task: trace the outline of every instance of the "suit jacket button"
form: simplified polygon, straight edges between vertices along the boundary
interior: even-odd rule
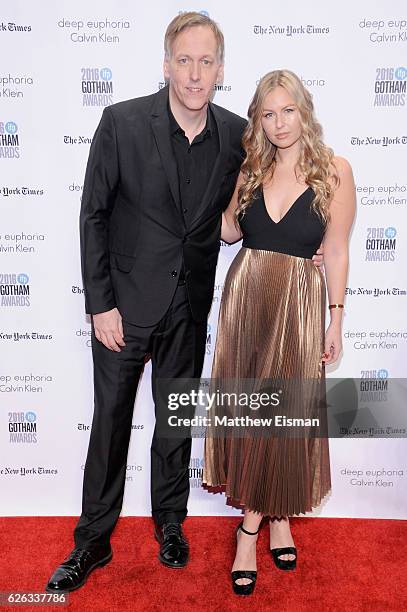
[[[174,270],[171,272],[171,276],[175,278],[177,275],[178,274],[176,270]]]

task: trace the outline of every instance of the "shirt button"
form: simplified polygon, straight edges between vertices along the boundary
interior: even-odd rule
[[[183,208],[183,212],[185,215],[188,211],[188,209],[187,208]]]
[[[175,278],[177,276],[177,272],[178,271],[174,270],[171,272],[171,276]]]
[[[191,152],[191,147],[189,147],[188,150],[188,154],[192,153]]]
[[[187,184],[190,184],[191,183],[191,179],[189,178],[187,178],[186,181]]]

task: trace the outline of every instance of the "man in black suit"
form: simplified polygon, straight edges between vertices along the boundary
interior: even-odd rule
[[[105,109],[92,143],[86,172],[80,219],[82,268],[87,313],[92,314],[92,342],[95,406],[84,476],[82,514],[75,529],[75,549],[55,571],[45,588],[50,592],[70,591],[83,585],[92,570],[109,562],[112,556],[110,537],[121,510],[133,409],[139,379],[147,355],[151,354],[153,395],[157,414],[156,381],[161,378],[200,378],[206,345],[207,316],[211,306],[220,241],[221,212],[230,202],[244,154],[240,144],[246,120],[210,102],[216,82],[223,80],[224,36],[211,19],[198,13],[183,13],[171,22],[166,32],[164,70],[168,86],[152,95],[115,104]],[[152,513],[160,546],[159,561],[170,567],[186,566],[189,550],[181,526],[187,512],[191,439],[168,439],[158,436],[155,430],[151,447],[151,491]]]

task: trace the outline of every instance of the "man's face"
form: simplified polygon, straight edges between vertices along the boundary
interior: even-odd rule
[[[206,105],[212,95],[215,83],[223,78],[223,65],[219,63],[217,55],[217,44],[215,35],[209,26],[194,26],[181,32],[174,41],[171,56],[164,61],[164,74],[169,83],[170,89],[179,104],[190,111],[199,111]]]

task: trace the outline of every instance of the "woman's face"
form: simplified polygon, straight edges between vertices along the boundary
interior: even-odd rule
[[[285,149],[291,147],[300,139],[302,131],[299,110],[293,99],[286,89],[280,86],[278,86],[266,95],[264,101],[261,122],[263,128],[268,138],[272,144],[279,148]]]

